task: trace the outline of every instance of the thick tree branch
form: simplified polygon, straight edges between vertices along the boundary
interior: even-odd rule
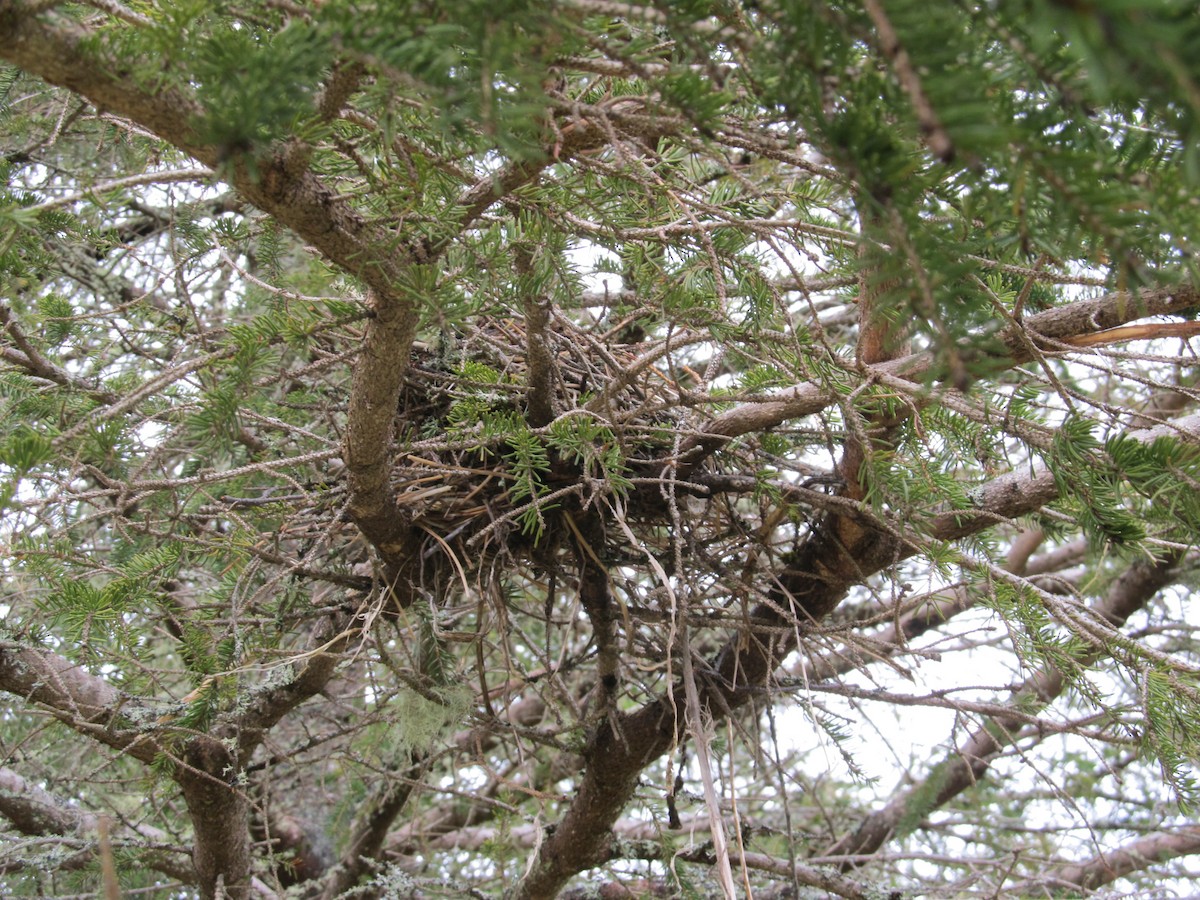
[[[425,242],[398,246],[393,233],[367,220],[306,167],[310,148],[297,140],[255,158],[227,159],[228,149],[202,141],[197,126],[205,114],[195,96],[176,88],[143,89],[115,60],[97,59],[93,34],[78,24],[38,17],[30,5],[10,0],[0,3],[0,57],[53,84],[65,87],[103,108],[125,116],[212,167],[220,167],[240,193],[321,251],[329,260],[358,277],[371,288],[371,304],[376,317],[367,324],[362,359],[355,372],[345,451],[351,494],[351,510],[367,536],[397,568],[402,561],[396,546],[408,535],[395,512],[387,487],[387,461],[396,401],[419,317],[421,298],[404,289],[407,269],[429,256]],[[347,69],[347,86],[337,92],[349,94],[358,75]]]
[[[966,742],[934,769],[926,780],[896,794],[884,807],[865,818],[856,829],[832,846],[823,856],[860,858],[874,852],[892,836],[901,821],[917,822],[928,812],[941,806],[976,783],[1005,746],[1030,733],[1024,717],[1043,708],[1062,693],[1068,683],[1065,676],[1056,669],[1048,667],[1029,677],[1014,695],[1010,705],[1021,711],[1022,717],[994,716],[978,728]],[[1133,563],[1113,585],[1103,600],[1094,607],[1095,614],[1114,627],[1119,627],[1175,577],[1179,555],[1173,555],[1160,561]],[[1091,666],[1101,657],[1102,648],[1094,647],[1078,661],[1081,667]],[[842,868],[849,868],[854,864],[847,862]]]
[[[65,806],[49,793],[30,783],[20,775],[8,768],[0,768],[0,813],[20,832],[27,835],[60,834],[92,831],[96,826],[96,817],[77,808]]]
[[[950,621],[953,617],[974,607],[977,595],[961,585],[952,589],[913,599],[905,605],[898,619],[873,635],[856,638],[854,643],[803,659],[803,680],[813,683],[827,681],[903,652],[915,638]],[[1029,562],[1028,555],[1045,534],[1039,530],[1025,531],[1014,540],[1005,569],[1015,575],[1030,578],[1057,570],[1065,560],[1078,558],[1070,555],[1048,554]],[[1087,546],[1081,541],[1072,545],[1081,556]],[[881,619],[890,613],[887,607],[879,611]]]
[[[1113,850],[1099,853],[1091,859],[1078,863],[1066,864],[1045,878],[1014,885],[1010,889],[1015,895],[1032,896],[1044,893],[1063,894],[1075,892],[1091,892],[1130,874],[1169,860],[1200,853],[1200,826],[1190,825],[1175,831],[1163,831],[1137,838]]]
[[[225,743],[202,734],[187,742],[174,778],[181,788],[193,826],[194,836],[193,858],[196,868],[202,900],[248,900],[252,887],[249,802],[238,782],[241,769],[238,758]]]
[[[387,567],[389,581],[402,597],[403,585],[394,584],[407,563],[414,540],[411,526],[397,503],[389,484],[392,461],[392,442],[398,396],[409,361],[409,352],[419,322],[418,303],[390,304],[371,294],[375,317],[368,323],[360,355],[355,366],[348,410],[344,446],[351,515],[369,541],[378,549]]]
[[[140,712],[135,721],[149,722],[151,715],[100,678],[54,653],[5,641],[0,643],[0,689],[47,707],[56,718],[83,735],[125,753],[146,764],[153,763],[163,748],[151,733],[136,726],[132,714]],[[239,770],[237,758],[221,741],[201,735],[186,742],[175,773],[192,818],[195,834],[194,860],[202,897],[215,899],[222,888],[235,900],[247,897],[250,887],[248,823],[248,805],[242,791],[234,786]]]
[[[548,295],[537,289],[537,281],[534,275],[534,263],[537,251],[523,244],[517,244],[514,248],[514,258],[516,270],[521,279],[522,300],[525,322],[527,365],[526,417],[531,427],[544,427],[554,418],[552,401],[554,384],[554,361],[548,333],[552,303]]]
[[[158,746],[136,723],[150,717],[141,704],[123,695],[104,680],[69,660],[43,649],[24,646],[12,641],[0,641],[0,689],[46,707],[60,721],[83,735],[127,754],[144,763],[152,762],[159,751]]]
[[[21,834],[32,836],[48,835],[79,836],[82,847],[78,860],[79,865],[90,863],[98,850],[94,836],[99,829],[101,817],[65,803],[8,768],[0,768],[0,815],[7,819]],[[116,835],[123,853],[133,852],[140,866],[157,871],[188,884],[197,883],[197,874],[187,854],[170,852],[161,848],[169,841],[169,836],[147,826],[138,826],[135,836],[127,840]],[[0,859],[0,872],[5,871],[5,862]],[[142,842],[158,845],[154,847],[141,846]]]
[[[343,659],[343,652],[356,632],[352,627],[353,620],[350,615],[330,615],[316,630],[310,641],[310,649],[303,655],[304,663],[293,662],[294,676],[281,682],[269,682],[245,700],[230,730],[238,738],[241,756],[247,759],[269,730],[295,708],[324,689]]]
[[[1098,298],[1078,301],[1028,317],[1018,327],[1010,326],[1000,334],[1007,356],[990,360],[992,365],[1018,365],[1030,360],[1030,347],[1046,341],[1052,350],[1054,341],[1062,343],[1113,328],[1143,317],[1179,314],[1200,304],[1200,292],[1189,283],[1169,288],[1143,289],[1135,295],[1125,292],[1114,292]],[[837,399],[836,394],[822,385],[807,383],[787,388],[759,402],[744,403],[716,417],[704,426],[700,435],[690,438],[683,446],[679,477],[684,478],[706,457],[733,438],[774,427],[789,419],[799,418],[821,411]],[[933,353],[920,352],[879,364],[876,368],[884,374],[915,381],[928,378],[938,360]]]

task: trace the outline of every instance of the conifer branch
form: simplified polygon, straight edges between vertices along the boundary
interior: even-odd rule
[[[514,250],[515,268],[518,275],[529,282],[522,295],[528,365],[526,401],[526,416],[531,427],[544,427],[555,417],[552,401],[554,383],[553,360],[548,334],[550,322],[551,306],[550,298],[537,289],[533,276],[536,250],[519,244]]]
[[[144,763],[151,763],[159,751],[158,745],[142,730],[138,722],[151,718],[149,712],[136,700],[124,696],[101,677],[93,675],[81,666],[47,650],[23,645],[3,639],[0,643],[0,690],[24,698],[48,709],[54,717],[86,737],[123,752]]]
[[[922,635],[947,624],[955,617],[975,607],[978,596],[963,583],[950,589],[906,600],[902,608],[894,611],[880,610],[880,618],[891,618],[894,622],[874,634],[854,638],[852,643],[802,659],[800,678],[807,683],[821,683],[911,650],[911,642]],[[1057,571],[1063,564],[1077,562],[1086,548],[1081,541],[1067,546],[1073,553],[1048,553],[1028,564],[1011,551],[1005,567],[1008,572],[1041,584],[1037,577]],[[1041,530],[1025,532],[1013,541],[1013,550],[1025,550],[1034,541],[1040,542],[1045,536]]]
[[[884,54],[892,64],[902,88],[909,96],[919,124],[935,156],[943,162],[948,163],[954,159],[956,149],[928,98],[910,58],[879,0],[863,0],[863,6],[875,26],[881,48]]]
[[[324,690],[343,659],[344,652],[358,632],[352,628],[353,618],[341,611],[327,616],[315,630],[308,651],[289,664],[295,673],[281,684],[270,683],[246,699],[236,718],[236,726],[231,730],[238,735],[242,755],[248,758],[261,742],[267,732],[285,716],[307,700]]]
[[[1078,301],[1028,317],[1022,324],[1023,331],[1040,339],[1061,342],[1099,333],[1134,319],[1160,315],[1177,315],[1200,305],[1200,293],[1190,284],[1166,288],[1147,288],[1132,295],[1127,292],[1114,292],[1099,298]],[[797,384],[759,402],[744,403],[714,418],[704,425],[700,434],[689,438],[684,444],[680,477],[684,477],[703,459],[733,438],[774,427],[788,420],[814,414],[834,402],[835,393],[817,384]],[[921,352],[880,364],[877,368],[883,373],[915,381],[928,378],[938,363],[933,353]],[[1008,354],[1006,359],[989,359],[994,364],[1018,365],[1029,360],[1029,350],[1020,343],[1016,334],[1010,330],[1001,334]]]
[[[29,375],[61,386],[74,388],[95,397],[99,402],[107,404],[116,402],[119,398],[115,393],[105,390],[101,386],[81,379],[45,357],[26,335],[7,304],[0,302],[0,324],[13,340],[17,348],[0,347],[0,358],[26,371]]]
[[[1200,530],[1200,423],[1191,349],[1200,297],[1184,272],[1200,214],[1189,198],[1200,131],[1178,15],[1149,7],[1098,14],[894,0],[717,4],[708,9],[588,0],[451,14],[440,6],[270,0],[128,8],[125,1],[0,0],[0,393],[0,535],[9,635],[0,645],[3,738],[0,813],[28,832],[0,866],[21,883],[35,861],[94,880],[105,894],[160,888],[156,852],[205,900],[421,892],[579,898],[586,890],[687,893],[699,875],[728,894],[1032,889],[1086,890],[1118,870],[1143,887],[1155,872],[1126,866],[1121,823],[1172,831],[1143,796],[1116,797],[1086,778],[1084,756],[1196,801],[1200,652],[1195,629],[1173,615],[1125,621],[1158,584],[1182,581]],[[862,705],[957,714],[968,753],[861,809],[850,777],[899,770],[929,742],[864,715]],[[1102,877],[1082,862],[1019,853],[1029,829],[991,812],[1020,799],[1044,822],[1063,804],[1112,856]],[[1043,734],[1063,736],[1071,798],[999,779],[998,760],[1031,772],[1051,756]],[[973,779],[986,779],[971,843],[955,842],[949,817]],[[846,766],[789,743],[806,717]],[[856,727],[873,727],[893,758],[861,759]],[[962,614],[981,596],[1006,630]],[[137,770],[163,776],[142,805]],[[766,855],[756,836],[776,835],[787,852]],[[627,860],[655,860],[653,876],[633,875]],[[1099,707],[1075,714],[1076,690]],[[93,747],[94,765],[63,766]]]
[[[1047,666],[1028,678],[1014,694],[1010,704],[1021,711],[1021,717],[994,716],[977,728],[966,742],[957,746],[953,754],[934,767],[926,780],[897,792],[885,806],[866,817],[852,833],[845,836],[821,855],[826,858],[861,858],[874,852],[893,836],[901,821],[915,822],[977,783],[1003,748],[1021,739],[1041,739],[1038,730],[1029,728],[1023,717],[1046,706],[1061,694],[1069,683],[1063,672]],[[1113,585],[1106,596],[1094,609],[1095,615],[1118,628],[1176,577],[1180,556],[1174,554],[1153,562],[1135,561]],[[1079,668],[1087,668],[1103,656],[1103,647],[1095,646],[1077,660]],[[844,871],[852,866],[847,863],[841,866]]]
[[[95,31],[62,18],[43,18],[22,0],[5,0],[0,3],[0,58],[88,99],[99,108],[120,115],[155,134],[226,177],[247,200],[272,215],[343,268],[375,289],[386,304],[406,302],[393,294],[403,271],[424,249],[418,244],[396,253],[395,237],[384,228],[367,220],[303,165],[297,166],[298,145],[290,144],[257,156],[230,156],[228,149],[202,140],[200,127],[207,115],[194,94],[175,88],[145,89],[125,74],[121,61],[105,58]]]
[[[1160,863],[1200,853],[1200,825],[1186,825],[1174,830],[1164,830],[1132,839],[1111,850],[1101,851],[1091,858],[1080,862],[1062,863],[1060,867],[1043,878],[1019,883],[1011,886],[1013,893],[1030,896],[1043,891],[1056,893],[1091,892],[1122,878]]]

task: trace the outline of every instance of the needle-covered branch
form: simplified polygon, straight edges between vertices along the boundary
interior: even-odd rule
[[[1097,298],[1077,301],[1030,316],[1000,332],[1001,344],[992,337],[981,335],[973,351],[988,360],[989,368],[1015,366],[1028,362],[1035,347],[1054,352],[1056,343],[1073,346],[1076,342],[1097,343],[1089,338],[1137,319],[1186,313],[1200,304],[1200,291],[1187,283],[1167,288],[1146,288],[1134,294],[1120,290]],[[739,436],[772,428],[786,421],[817,413],[834,402],[837,394],[821,384],[808,383],[786,388],[771,396],[737,406],[704,424],[700,434],[684,443],[684,472],[689,472],[717,448]],[[937,355],[924,350],[877,365],[879,372],[917,382],[939,382],[947,373],[939,373]]]
[[[984,776],[992,761],[1005,747],[1031,735],[1037,740],[1036,729],[1029,729],[1022,718],[997,716],[991,718],[975,730],[966,742],[957,746],[954,753],[935,766],[925,780],[896,793],[887,804],[866,818],[852,834],[848,834],[825,852],[823,856],[859,858],[872,853],[893,836],[900,821],[916,822],[973,786]],[[1164,587],[1178,577],[1179,554],[1170,554],[1159,561],[1132,563],[1091,612],[1113,628],[1120,628],[1132,614],[1142,608]],[[1061,695],[1069,684],[1068,673],[1048,667],[1031,675],[1014,693],[1011,704],[1026,716],[1044,707]],[[1104,655],[1103,646],[1094,646],[1075,660],[1080,669],[1087,668]]]
[[[124,696],[103,678],[92,674],[82,666],[47,650],[4,639],[0,644],[0,690],[25,699],[43,708],[70,728],[97,742],[123,752],[144,763],[152,762],[159,749],[142,725],[151,715],[136,699]]]

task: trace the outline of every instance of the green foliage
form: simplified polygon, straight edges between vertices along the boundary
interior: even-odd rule
[[[1132,439],[1128,435],[1116,434],[1105,441],[1105,450],[1115,469],[1141,499],[1136,507],[1140,516],[1150,523],[1168,539],[1190,544],[1200,539],[1200,494],[1193,490],[1179,490],[1180,482],[1195,484],[1200,480],[1200,455],[1195,448],[1174,437],[1164,436],[1149,443]]]
[[[117,858],[147,891],[160,844],[173,880],[203,819],[177,794],[194,770],[187,742],[201,734],[238,751],[236,770],[207,775],[251,798],[253,874],[265,886],[301,878],[296,813],[348,853],[380,838],[389,863],[346,889],[498,894],[511,880],[613,860],[583,878],[700,897],[712,872],[690,829],[647,843],[611,839],[668,792],[702,819],[694,766],[662,762],[663,747],[688,742],[678,661],[691,653],[731,839],[781,872],[851,835],[896,834],[854,858],[865,887],[933,894],[1040,892],[1072,862],[1173,822],[1152,804],[1163,784],[1194,805],[1199,655],[1187,606],[1164,583],[1194,587],[1200,475],[1193,416],[1193,358],[1174,338],[1083,346],[1069,341],[1192,288],[1200,220],[1200,19],[1183,1],[995,4],[689,1],[651,5],[503,0],[214,4],[5,5],[0,19],[73,35],[62,59],[28,60],[2,31],[0,49],[35,72],[0,67],[0,497],[5,654],[37,650],[120,692],[120,709],[84,723],[23,683],[0,707],[4,764],[118,824]],[[39,850],[0,856],[2,873],[33,862],[64,871],[87,845],[66,835],[25,835]],[[23,894],[95,893],[95,871],[11,878]],[[764,753],[759,712],[799,696],[787,740]],[[991,737],[1001,751],[985,760],[923,757]],[[899,732],[870,710],[904,693]],[[587,566],[605,566],[603,591],[582,597]],[[753,868],[739,890],[776,889]],[[405,809],[370,806],[398,786]],[[936,735],[908,711],[947,717]],[[1115,303],[1113,289],[1153,288]]]
[[[13,431],[6,435],[4,443],[0,450],[0,462],[11,469],[24,474],[53,457],[53,444],[46,436],[22,423],[17,425]]]
[[[55,548],[31,547],[24,555],[26,564],[33,565],[34,557],[43,559],[43,571],[51,575],[49,589],[41,603],[44,610],[86,656],[102,660],[104,643],[110,640],[126,647],[137,641],[136,631],[129,628],[130,616],[155,603],[160,584],[174,576],[180,566],[182,550],[178,544],[168,544],[161,547],[132,552],[123,560],[118,558],[110,576],[105,579],[80,577],[72,571],[62,569],[57,560],[59,554]]]
[[[419,649],[417,670],[431,690],[437,695],[444,688],[454,683],[455,675],[455,658],[444,644],[439,633],[436,610],[432,609],[421,603],[416,603],[414,609],[418,622],[418,633]]]
[[[1081,526],[1091,538],[1101,541],[1110,541],[1118,545],[1132,544],[1143,540],[1146,532],[1141,517],[1131,514],[1123,505],[1120,490],[1120,473],[1113,471],[1098,454],[1102,444],[1092,435],[1096,425],[1088,419],[1068,418],[1055,433],[1050,455],[1047,460],[1052,469],[1061,494],[1079,520]]]
[[[1088,693],[1087,685],[1081,679],[1089,652],[1088,645],[1077,638],[1052,616],[1046,605],[1045,598],[1032,586],[1019,585],[1008,581],[989,581],[981,600],[985,605],[999,613],[1007,628],[1008,635],[1025,671],[1030,674],[1046,671],[1057,673],[1066,682]]]
[[[1144,716],[1142,722],[1141,745],[1145,753],[1160,765],[1164,782],[1172,788],[1182,812],[1189,814],[1200,801],[1200,790],[1195,773],[1195,762],[1200,753],[1200,730],[1197,725],[1200,702],[1195,683],[1182,684],[1178,673],[1154,669],[1142,674],[1140,687],[1144,704]]]
[[[76,330],[74,319],[76,311],[68,299],[55,294],[43,295],[38,300],[38,310],[44,326],[44,337],[51,346],[64,343]]]
[[[538,502],[538,498],[546,491],[544,476],[550,469],[550,459],[543,442],[526,427],[517,427],[505,437],[509,448],[504,455],[514,482],[509,490],[513,501],[519,504],[529,501],[529,509],[520,516],[523,533],[539,537],[545,528],[544,513],[550,508]]]
[[[342,47],[414,80],[433,101],[438,115],[425,121],[443,130],[443,136],[469,140],[479,126],[500,151],[519,157],[539,152],[543,103],[541,92],[545,61],[554,53],[569,53],[581,38],[563,29],[541,4],[520,0],[506,0],[500,3],[469,0],[451,11],[415,1],[379,5],[366,14],[360,3],[334,2],[322,5],[319,18],[320,30],[337,34]]]
[[[608,490],[620,494],[629,490],[632,485],[626,476],[627,466],[616,435],[609,427],[586,415],[576,415],[557,419],[548,428],[547,443],[565,459],[580,467],[585,475],[603,481]]]
[[[198,96],[206,111],[202,122],[202,139],[222,146],[231,154],[249,151],[289,134],[313,114],[313,99],[321,76],[333,57],[327,40],[318,30],[295,24],[277,31],[247,28],[221,29],[208,33],[190,49],[198,85]]]
[[[471,710],[472,694],[470,687],[462,683],[451,683],[433,690],[418,691],[410,687],[400,687],[389,701],[389,723],[378,725],[366,730],[359,741],[362,750],[387,763],[397,759],[416,758],[431,751],[448,730],[459,727]]]

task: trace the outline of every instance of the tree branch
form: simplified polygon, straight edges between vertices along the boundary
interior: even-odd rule
[[[82,380],[46,358],[27,337],[6,303],[0,302],[0,325],[12,338],[18,349],[0,346],[0,357],[26,371],[28,375],[65,387],[69,387],[85,393],[104,404],[114,403],[119,399],[119,395],[94,382]]]
[[[933,769],[926,780],[900,792],[881,809],[866,817],[855,830],[834,844],[823,856],[860,858],[874,852],[892,836],[901,821],[916,821],[975,784],[984,774],[997,754],[1019,737],[1031,734],[1025,717],[1043,708],[1062,693],[1068,683],[1062,672],[1048,667],[1029,677],[1013,696],[1009,706],[1021,710],[1022,717],[994,716],[980,726],[967,741]],[[1131,565],[1113,585],[1103,600],[1094,606],[1094,613],[1115,627],[1119,627],[1175,577],[1180,556],[1172,555],[1162,560],[1151,562],[1138,561]],[[1094,647],[1078,661],[1081,668],[1094,664],[1103,655],[1100,647]],[[856,863],[846,862],[841,868],[847,869]]]
[[[268,683],[244,701],[233,725],[230,730],[238,736],[241,757],[248,758],[269,730],[295,708],[324,689],[343,658],[343,652],[356,631],[351,628],[353,618],[349,615],[341,614],[328,616],[310,639],[310,648],[304,655],[306,662],[294,677],[281,683]]]
[[[1200,853],[1200,826],[1190,825],[1175,831],[1163,831],[1140,837],[1110,851],[1101,852],[1091,859],[1079,863],[1065,864],[1054,873],[1044,878],[1015,885],[1008,889],[1015,895],[1031,896],[1049,891],[1055,893],[1082,891],[1091,892],[1129,874],[1175,858]]]
[[[117,60],[96,59],[94,32],[64,20],[48,21],[37,16],[29,4],[8,0],[0,3],[0,57],[50,83],[67,88],[104,108],[130,119],[231,178],[233,186],[252,203],[271,214],[332,261],[367,284],[375,317],[367,324],[360,364],[355,368],[345,450],[352,511],[368,539],[377,545],[394,570],[405,560],[396,547],[408,535],[387,491],[388,457],[395,406],[419,317],[421,298],[405,290],[407,269],[429,257],[425,241],[399,245],[390,231],[367,220],[306,167],[310,148],[296,140],[263,154],[228,158],[228,150],[202,141],[196,123],[203,121],[203,109],[193,94],[174,88],[141,89]],[[343,84],[330,89],[341,103],[357,81],[356,71],[347,69]]]
[[[544,427],[555,417],[552,402],[555,384],[553,355],[550,348],[548,331],[550,319],[551,299],[543,292],[537,291],[534,270],[535,251],[522,244],[514,246],[515,267],[522,283],[522,301],[525,320],[527,365],[526,417],[531,427]]]
[[[83,847],[78,860],[79,865],[90,863],[96,854],[97,847],[91,835],[98,830],[101,817],[66,804],[8,768],[0,768],[0,812],[20,833],[31,836],[52,835],[68,836],[79,835]],[[118,841],[123,852],[133,852],[140,866],[157,871],[188,884],[197,883],[197,874],[186,853],[162,849],[161,845],[168,843],[170,837],[150,827],[138,826],[136,839]],[[156,847],[142,846],[142,841],[160,845]],[[6,871],[6,864],[0,861],[0,871]]]
[[[425,765],[425,759],[418,759],[398,776],[388,777],[363,804],[362,812],[353,825],[347,849],[323,886],[321,896],[325,900],[333,900],[357,884],[364,873],[381,858],[386,838],[396,818],[407,803]]]
[[[976,598],[964,585],[952,589],[910,599],[901,610],[899,619],[873,635],[856,639],[855,643],[802,659],[803,679],[807,682],[822,682],[855,671],[904,651],[913,639],[944,624],[957,615],[974,607]],[[1064,561],[1059,554],[1048,554],[1027,564],[1027,555],[1045,536],[1040,530],[1024,531],[1014,542],[1005,569],[1015,575],[1031,578],[1057,569]],[[878,612],[881,619],[893,612],[885,607]],[[1082,541],[1073,545],[1081,554],[1085,547]]]
[[[80,666],[54,653],[5,640],[0,642],[0,689],[46,707],[59,720],[83,735],[127,754],[144,763],[151,763],[159,751],[157,744],[134,723],[150,717],[139,703],[123,695],[101,678],[93,675]]]
[[[181,789],[193,825],[194,839],[193,855],[202,900],[247,900],[252,887],[249,802],[238,782],[240,771],[239,759],[224,742],[200,734],[187,742],[174,776]]]
[[[1022,339],[1022,334],[1036,342],[1062,342],[1101,332],[1143,317],[1179,314],[1200,304],[1200,291],[1188,283],[1173,287],[1144,289],[1133,295],[1127,292],[1114,292],[1095,299],[1081,300],[1028,317],[1017,327],[1009,326],[1000,336],[1007,351],[1007,365],[1018,365],[1030,360],[1030,344]],[[678,478],[686,478],[704,458],[735,437],[775,427],[785,421],[819,412],[837,399],[836,393],[818,384],[806,383],[785,389],[759,402],[744,403],[716,417],[704,426],[701,434],[689,438],[682,447]],[[928,379],[938,359],[931,352],[919,352],[875,366],[880,373],[912,380]]]

